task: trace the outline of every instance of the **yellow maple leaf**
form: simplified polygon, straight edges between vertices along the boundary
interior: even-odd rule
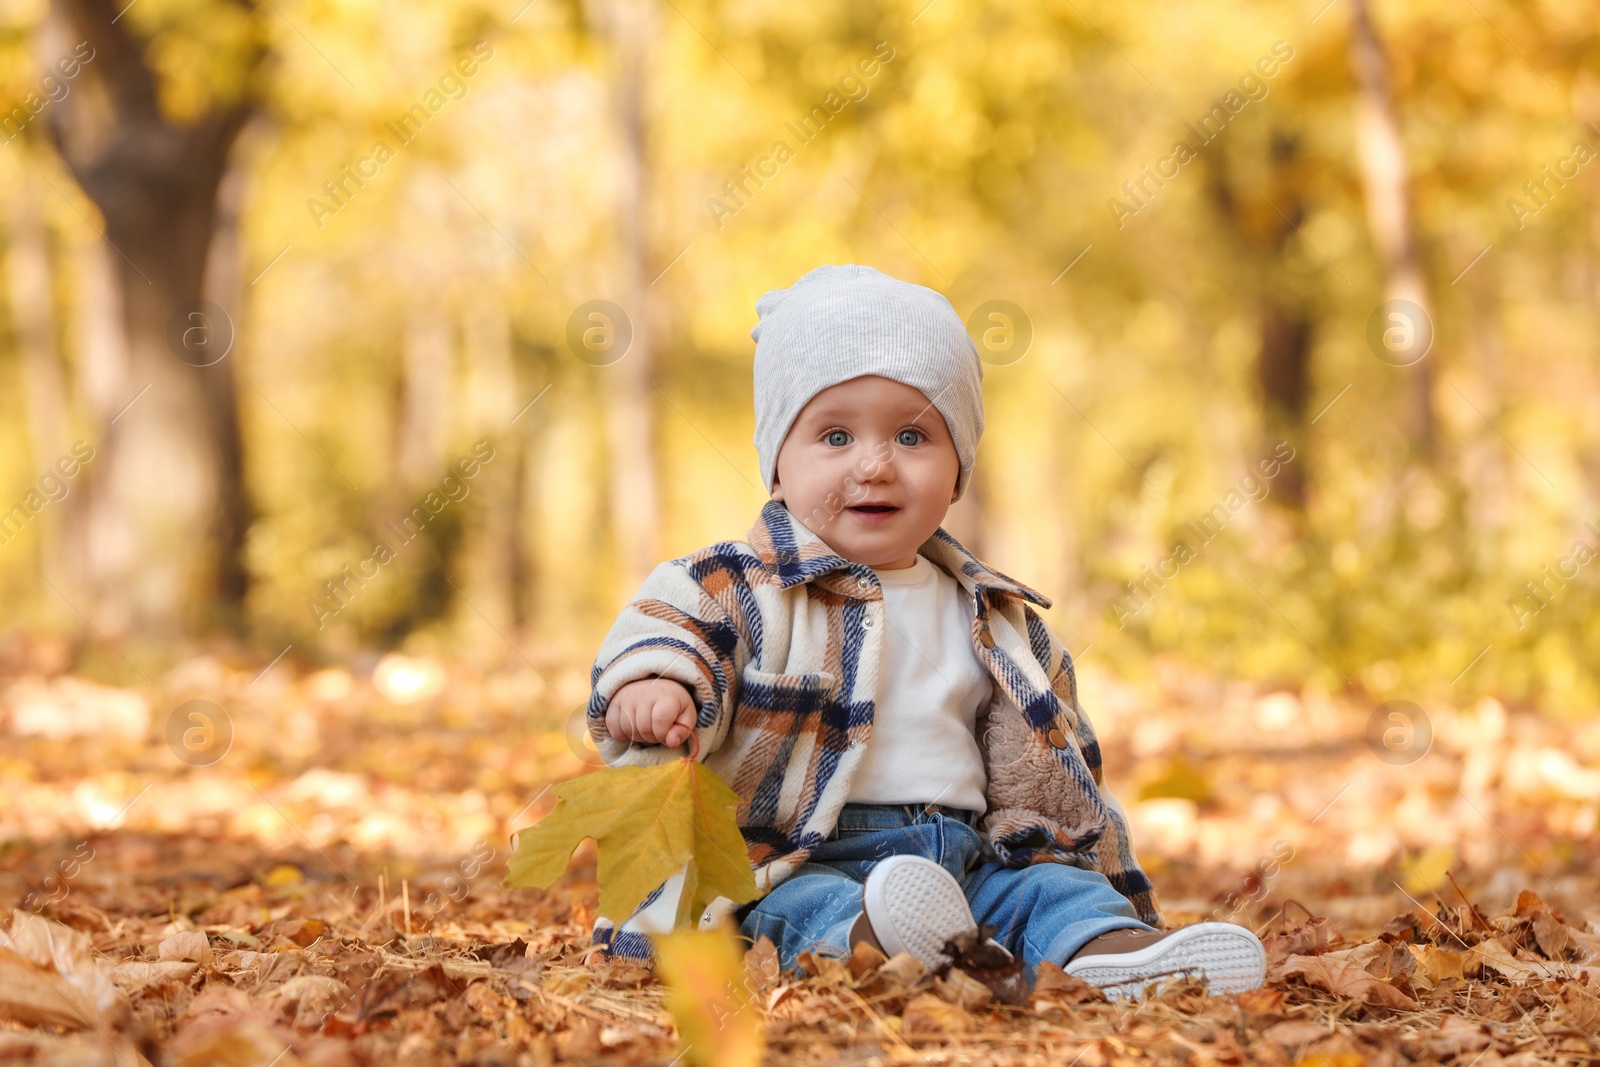
[[[745,973],[743,949],[731,928],[724,926],[705,931],[682,931],[654,938],[659,971],[668,991],[666,1006],[675,1023],[683,1049],[681,1055],[690,1067],[756,1067],[761,1061],[764,1042],[764,1022],[757,997]]]
[[[620,925],[655,888],[678,871],[685,872],[675,927],[684,928],[718,895],[740,904],[760,896],[736,818],[738,795],[700,762],[681,759],[654,766],[609,767],[562,784],[555,790],[560,802],[541,822],[516,832],[517,852],[510,860],[506,885],[548,887],[565,871],[573,851],[584,838],[594,838],[598,847],[597,880],[600,888],[599,913]]]

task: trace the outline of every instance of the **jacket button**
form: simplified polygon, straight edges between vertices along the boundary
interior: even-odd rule
[[[988,628],[984,627],[980,632],[979,640],[983,647],[993,649],[995,642],[994,637]]]
[[[874,628],[876,624],[874,618],[869,617],[862,620],[862,627],[869,629]]]
[[[1058,750],[1066,748],[1068,743],[1065,733],[1060,728],[1052,728],[1048,733],[1047,738],[1050,744]]]

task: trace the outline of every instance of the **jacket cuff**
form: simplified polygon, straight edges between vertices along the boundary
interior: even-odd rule
[[[703,757],[715,749],[720,696],[711,679],[712,672],[694,651],[673,644],[645,643],[622,652],[595,679],[587,714],[590,735],[600,756],[609,765],[644,765],[659,764],[695,751],[694,743],[686,742],[677,748],[611,737],[605,726],[606,709],[618,690],[633,681],[657,678],[668,679],[685,684],[695,696],[697,715],[693,733],[699,744],[699,754]]]

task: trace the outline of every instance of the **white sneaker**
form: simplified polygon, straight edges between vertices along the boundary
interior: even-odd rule
[[[950,960],[943,947],[952,936],[977,926],[959,881],[939,864],[915,855],[894,855],[879,862],[871,870],[864,885],[863,903],[868,922],[887,957],[908,951],[931,971]]]
[[[1202,922],[1167,932],[1128,928],[1113,931],[1091,940],[1066,965],[1064,970],[1100,988],[1110,999],[1137,995],[1155,981],[1184,975],[1207,978],[1211,994],[1242,992],[1262,985],[1266,971],[1266,954],[1254,932],[1233,923]]]

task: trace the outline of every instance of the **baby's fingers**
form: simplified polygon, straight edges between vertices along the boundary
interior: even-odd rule
[[[663,695],[652,703],[648,720],[652,739],[656,739],[670,747],[681,743],[683,735],[679,735],[677,724],[680,717],[680,702],[671,695]]]
[[[691,735],[696,719],[695,707],[691,703],[681,709],[664,736],[664,744],[668,747],[676,747],[684,743]]]
[[[652,740],[650,733],[650,714],[648,706],[641,708],[636,698],[631,694],[626,694],[613,701],[607,712],[607,726],[612,736],[620,740],[645,741]]]

